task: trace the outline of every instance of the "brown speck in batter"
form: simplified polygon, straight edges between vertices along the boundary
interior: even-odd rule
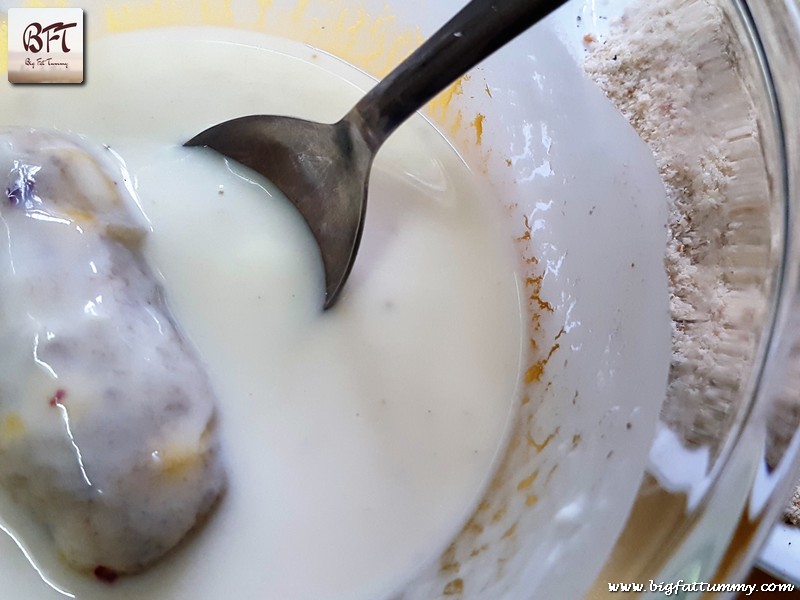
[[[66,396],[66,390],[59,388],[49,400],[49,405],[52,407],[56,407],[56,405],[62,405],[63,401]]]
[[[94,573],[95,576],[98,580],[108,584],[113,584],[119,577],[119,573],[116,571],[102,565],[100,565],[95,568]]]

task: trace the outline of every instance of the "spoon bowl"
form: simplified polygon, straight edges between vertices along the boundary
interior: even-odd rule
[[[325,309],[335,304],[355,261],[365,216],[370,168],[376,153],[391,133],[424,104],[458,77],[561,5],[567,0],[473,0],[360,100],[343,119],[333,125],[280,116],[246,116],[221,123],[202,132],[183,145],[206,146],[252,169],[269,179],[294,204],[308,224],[320,248],[326,281]]]
[[[325,309],[334,303],[352,268],[361,236],[365,214],[369,174],[373,155],[358,132],[345,119],[332,125],[288,117],[270,116],[246,116],[221,123],[202,132],[187,142],[186,146],[207,146],[265,176],[291,200],[304,218],[320,248],[326,282]]]

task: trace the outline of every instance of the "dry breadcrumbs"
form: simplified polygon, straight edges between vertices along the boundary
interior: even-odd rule
[[[746,394],[747,376],[752,366],[767,305],[771,235],[769,180],[762,149],[756,112],[737,53],[736,35],[721,2],[713,0],[668,0],[656,3],[640,0],[615,24],[607,38],[588,44],[584,68],[650,146],[665,185],[669,207],[669,242],[665,261],[669,280],[673,345],[669,384],[661,418],[689,445],[709,445],[716,452]],[[777,399],[769,430],[776,442],[768,450],[767,461],[774,465],[800,416],[797,398]],[[800,494],[798,490],[786,517],[800,525]]]

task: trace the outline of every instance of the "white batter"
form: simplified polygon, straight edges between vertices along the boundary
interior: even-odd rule
[[[360,91],[345,79],[369,86],[366,77],[333,59],[297,44],[239,32],[183,30],[162,34],[133,34],[90,43],[86,86],[1,88],[0,123],[73,130],[112,147],[126,162],[153,232],[147,244],[152,265],[163,274],[171,307],[208,367],[219,398],[222,445],[229,471],[229,491],[203,531],[147,573],[107,586],[69,571],[58,562],[48,541],[7,502],[0,502],[0,522],[13,536],[0,534],[0,575],[4,597],[36,600],[61,597],[197,600],[237,597],[285,600],[382,597],[443,549],[473,505],[491,469],[518,386],[521,348],[521,321],[513,251],[494,202],[442,138],[420,118],[404,126],[380,153],[373,172],[365,233],[356,267],[337,307],[321,315],[322,275],[315,243],[291,205],[212,152],[177,146],[213,123],[245,114],[284,114],[332,122],[358,99]],[[30,563],[14,542],[14,536],[30,555]]]

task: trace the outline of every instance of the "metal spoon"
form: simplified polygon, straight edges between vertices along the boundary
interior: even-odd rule
[[[206,146],[260,173],[275,184],[298,209],[310,228],[320,248],[326,280],[325,309],[334,304],[353,266],[364,222],[370,168],[376,152],[393,131],[430,99],[458,77],[561,5],[566,0],[473,0],[368,93],[336,124],[324,124],[280,116],[247,116],[224,122],[205,130],[187,142],[185,146]]]

